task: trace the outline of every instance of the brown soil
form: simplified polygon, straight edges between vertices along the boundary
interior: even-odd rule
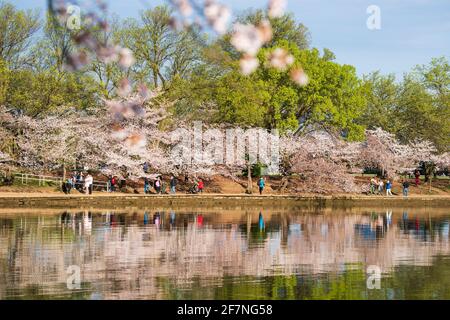
[[[311,195],[315,193],[300,191],[307,189],[303,180],[297,176],[289,177],[269,177],[265,178],[266,186],[263,193],[271,195],[280,195],[284,194],[299,195]],[[218,176],[204,177],[205,193],[220,194],[245,194],[247,186],[247,178],[242,177],[234,179]],[[409,191],[410,195],[450,195],[450,180],[433,179],[431,191],[428,183],[426,184],[422,181],[418,187],[415,186],[414,180],[410,180],[410,187]],[[62,192],[56,187],[42,187],[26,185],[15,185],[11,186],[4,186],[0,187],[0,193],[28,193],[57,194]],[[178,179],[177,191],[182,194],[187,192],[192,185],[192,182],[185,183],[184,178],[180,177]],[[130,183],[126,193],[142,193],[143,186],[143,182],[138,183]],[[394,195],[402,195],[402,188],[400,182],[394,182],[392,191]],[[369,184],[370,177],[362,177],[360,176],[355,179],[356,184]],[[258,194],[257,178],[253,178],[253,193]],[[327,195],[336,194],[342,194],[343,192],[330,191]],[[331,185],[328,190],[334,190]],[[166,181],[168,185],[168,178],[165,178]],[[78,194],[78,190],[73,193]]]

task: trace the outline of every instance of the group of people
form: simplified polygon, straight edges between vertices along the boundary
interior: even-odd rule
[[[92,194],[93,190],[94,182],[93,177],[90,173],[84,174],[84,173],[80,171],[80,172],[75,171],[72,175],[72,176],[67,179],[63,185],[63,192],[67,194],[71,193],[72,189],[76,189],[80,192],[87,194]]]
[[[378,179],[375,177],[370,180],[370,194],[377,194],[381,195],[385,192],[386,192],[386,196],[392,196],[392,188],[393,184],[392,183],[388,178],[385,184],[382,179]],[[409,192],[409,188],[410,184],[409,184],[408,180],[404,179],[400,182],[402,183],[403,192],[403,196],[407,197]]]
[[[162,194],[166,192],[166,186],[161,176],[158,176],[153,182],[151,181],[147,178],[144,179],[144,193],[147,194],[151,193],[151,188],[153,187],[156,194]],[[176,193],[177,180],[176,178],[173,174],[170,179],[170,191],[171,195]],[[199,185],[200,192],[204,191],[203,190],[204,184],[203,186],[203,181],[200,180]]]
[[[114,192],[123,188],[126,184],[126,180],[124,179],[120,179],[116,176],[110,175],[108,176],[107,185],[107,192]]]

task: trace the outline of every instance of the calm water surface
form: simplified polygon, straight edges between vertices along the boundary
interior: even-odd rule
[[[449,232],[450,208],[378,209],[362,209],[278,210],[240,208],[229,210],[211,208],[191,212],[167,209],[136,209],[127,211],[85,210],[56,211],[42,209],[31,212],[0,209],[0,299],[450,299],[450,243]],[[369,265],[381,269],[380,289],[367,289]],[[67,281],[74,268],[80,267],[80,288],[68,289]]]

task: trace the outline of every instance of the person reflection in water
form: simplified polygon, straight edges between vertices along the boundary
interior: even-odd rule
[[[155,213],[154,218],[154,223],[157,228],[159,228],[159,227],[161,223],[161,218],[160,213],[156,212],[158,213]]]
[[[259,228],[260,230],[264,230],[265,229],[265,225],[262,213],[260,211],[259,216]]]
[[[201,214],[197,216],[197,223],[198,227],[202,227],[203,225],[203,214],[202,216]]]
[[[385,219],[385,224],[387,229],[389,228],[392,223],[392,211],[387,210],[386,212]]]
[[[176,218],[175,212],[172,211],[170,214],[170,225],[174,227],[175,225],[175,216]]]

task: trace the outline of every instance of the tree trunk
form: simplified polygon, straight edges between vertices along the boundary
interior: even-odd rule
[[[251,169],[251,165],[250,161],[248,161],[247,166],[248,171],[248,175],[247,192],[248,194],[252,194],[252,184]]]
[[[63,182],[65,182],[66,178],[66,168],[65,161],[63,161]]]

